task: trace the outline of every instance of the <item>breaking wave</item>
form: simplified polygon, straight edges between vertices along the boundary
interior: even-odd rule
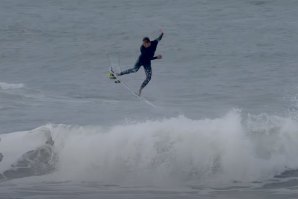
[[[44,161],[35,161],[36,163],[43,162],[42,170],[29,172],[28,176],[52,173],[51,178],[78,180],[95,180],[106,183],[143,183],[166,184],[171,182],[180,183],[228,183],[237,181],[241,182],[264,181],[282,173],[287,170],[298,168],[298,121],[293,119],[267,115],[253,115],[243,116],[239,110],[233,110],[221,118],[211,119],[192,120],[183,116],[155,121],[149,121],[121,124],[106,128],[98,126],[73,126],[49,124],[30,131],[1,135],[0,151],[4,155],[0,165],[1,173],[11,169],[11,165],[16,163],[29,151],[38,149],[46,144],[50,136],[53,141],[51,155],[47,155]],[[42,168],[35,165],[33,170]]]

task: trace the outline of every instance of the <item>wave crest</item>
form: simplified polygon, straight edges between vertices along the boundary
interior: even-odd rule
[[[35,132],[46,129],[49,131],[55,143],[54,148],[58,158],[53,176],[64,179],[93,180],[109,183],[154,183],[167,184],[171,182],[184,183],[224,183],[236,181],[246,182],[269,179],[289,168],[298,168],[298,161],[295,157],[298,149],[297,132],[298,122],[289,118],[251,116],[245,119],[241,115],[241,111],[234,110],[220,118],[214,119],[193,120],[183,116],[157,121],[147,121],[139,123],[116,125],[109,128],[105,128],[98,126],[87,126],[47,125],[35,130]],[[10,143],[13,147],[16,143]]]

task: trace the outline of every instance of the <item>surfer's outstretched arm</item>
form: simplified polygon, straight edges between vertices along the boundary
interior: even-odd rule
[[[162,38],[164,34],[163,32],[162,32],[159,37],[155,39],[155,40],[159,42]]]

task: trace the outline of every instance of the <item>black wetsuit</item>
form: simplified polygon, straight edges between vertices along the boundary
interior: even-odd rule
[[[162,39],[163,33],[158,37],[158,38],[152,41],[150,47],[146,48],[142,45],[140,48],[141,53],[133,68],[123,71],[117,75],[122,75],[126,74],[133,73],[137,72],[141,66],[143,66],[145,71],[146,77],[146,78],[143,83],[142,82],[141,89],[142,89],[148,84],[151,79],[152,73],[151,64],[151,60],[157,59],[158,58],[153,56],[155,52],[159,41]]]

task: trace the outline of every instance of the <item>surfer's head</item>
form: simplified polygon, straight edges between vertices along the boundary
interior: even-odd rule
[[[151,42],[149,38],[150,37],[144,37],[143,40],[143,45],[146,49],[147,48],[151,46]]]

